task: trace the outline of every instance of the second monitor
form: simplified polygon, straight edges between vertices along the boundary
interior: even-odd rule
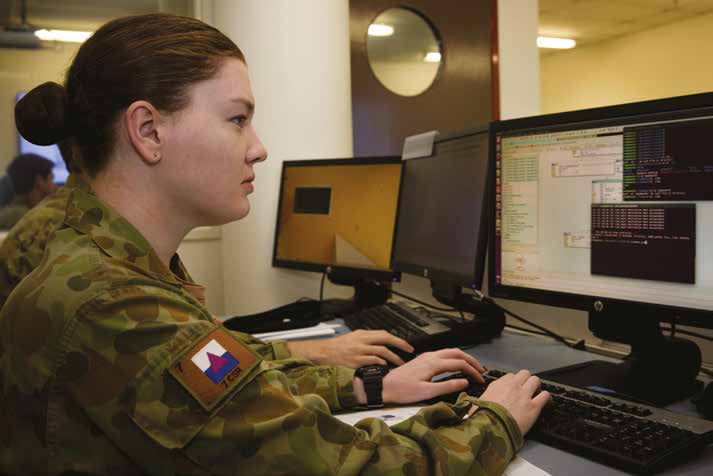
[[[385,288],[369,284],[375,282],[389,282],[398,280],[399,275],[390,269],[390,257],[401,169],[400,157],[374,158],[307,160],[285,161],[283,165],[273,257],[273,266],[327,273],[332,282],[354,286],[356,291],[355,299],[359,305],[374,304],[386,299]]]

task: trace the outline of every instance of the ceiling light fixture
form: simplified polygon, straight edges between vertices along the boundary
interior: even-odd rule
[[[537,36],[537,46],[541,48],[566,49],[572,48],[576,46],[576,41],[572,39],[551,37]]]
[[[368,36],[379,36],[383,37],[386,36],[390,36],[394,34],[394,29],[391,25],[373,23],[369,25],[368,30]]]
[[[91,36],[92,32],[81,31],[45,29],[41,29],[34,32],[35,36],[44,41],[54,41],[67,42],[82,43]]]

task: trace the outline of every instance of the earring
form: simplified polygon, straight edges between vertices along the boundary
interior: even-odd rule
[[[155,152],[153,155],[154,158],[157,162],[161,160],[161,153],[159,152]]]

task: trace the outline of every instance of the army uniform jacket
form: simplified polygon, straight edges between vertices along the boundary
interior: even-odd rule
[[[133,226],[89,192],[75,188],[68,197],[64,221],[47,248],[39,267],[16,287],[0,314],[0,371],[4,389],[0,407],[0,474],[60,474],[68,470],[96,474],[213,475],[234,474],[349,475],[364,474],[417,475],[422,474],[465,475],[500,474],[523,441],[518,427],[504,408],[463,395],[455,405],[439,404],[425,408],[415,416],[390,428],[378,419],[366,419],[351,427],[330,414],[354,406],[353,369],[318,366],[302,359],[264,359],[249,346],[251,337],[229,332],[219,325],[176,275],[178,264],[174,258],[169,269],[160,261],[147,242]],[[481,408],[466,420],[462,419],[474,403]]]
[[[9,232],[0,246],[0,310],[11,292],[20,282],[25,277],[39,265],[45,249],[53,234],[63,223],[68,199],[74,188],[90,191],[89,185],[79,175],[70,174],[66,183],[53,194],[45,199],[27,213]],[[265,343],[245,334],[241,334],[247,343],[264,358],[271,360],[289,358],[291,354],[285,341],[276,341]],[[186,288],[205,306],[205,291],[195,283],[179,259],[176,262],[177,269],[176,274],[182,278]]]

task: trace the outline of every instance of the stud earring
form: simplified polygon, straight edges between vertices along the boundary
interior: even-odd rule
[[[155,152],[153,155],[154,159],[158,161],[160,161],[162,157],[160,152]]]

